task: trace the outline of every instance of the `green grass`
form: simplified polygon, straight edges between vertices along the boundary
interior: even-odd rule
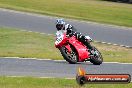
[[[54,45],[55,39],[56,38],[52,35],[40,34],[32,32],[21,31],[17,29],[9,28],[0,28],[0,57],[15,57],[32,58],[48,58],[58,60],[63,59],[63,58],[60,53],[58,49],[56,49]],[[131,60],[132,54],[132,49],[109,45],[97,43],[93,43],[93,45],[97,47],[101,52],[104,58],[104,61],[121,62],[127,62],[132,63],[132,58]]]
[[[126,26],[131,27],[132,27],[132,6],[131,4],[119,3],[111,2],[100,0],[53,0],[55,1],[51,0],[0,0],[0,7],[5,8],[18,10],[32,12],[49,15],[59,16],[62,17],[78,19],[85,20],[93,21],[98,22],[113,24]]]
[[[10,57],[10,56],[13,57],[26,57],[30,58],[29,57],[33,58],[34,57],[39,58],[43,58],[60,59],[61,58],[59,53],[57,49],[54,48],[54,36],[42,35],[35,33],[31,33],[18,30],[15,29],[11,30],[13,29],[4,28],[0,28],[0,56],[3,57],[7,57],[5,56]]]
[[[88,84],[81,87],[76,83],[76,80],[66,79],[52,78],[54,79],[46,78],[41,78],[25,77],[18,77],[20,78],[14,77],[0,77],[0,88],[131,88],[132,84],[132,83],[128,84]]]

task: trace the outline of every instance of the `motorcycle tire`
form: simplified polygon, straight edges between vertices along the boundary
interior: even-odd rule
[[[76,64],[78,61],[78,54],[76,52],[75,48],[71,46],[72,51],[74,51],[75,57],[77,59],[72,60],[74,59],[70,58],[66,52],[66,50],[65,46],[63,46],[60,48],[59,49],[64,59],[71,64]]]
[[[95,56],[90,58],[90,62],[94,64],[94,65],[98,65],[102,64],[103,60],[103,58],[100,52],[97,48],[93,47],[94,50],[98,52],[99,56],[100,57],[95,57]]]

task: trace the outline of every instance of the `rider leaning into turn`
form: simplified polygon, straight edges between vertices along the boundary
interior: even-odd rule
[[[56,27],[58,31],[61,30],[62,30],[66,31],[66,35],[70,37],[74,35],[77,39],[85,45],[86,45],[89,50],[90,48],[90,51],[93,51],[93,49],[89,42],[88,41],[86,37],[79,32],[77,32],[75,28],[71,25],[70,24],[66,24],[64,20],[62,19],[57,19],[56,23]],[[91,53],[92,55],[92,52]]]

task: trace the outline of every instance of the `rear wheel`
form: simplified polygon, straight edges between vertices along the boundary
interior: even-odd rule
[[[71,64],[76,64],[78,61],[78,54],[76,52],[75,48],[73,46],[69,46],[71,47],[71,52],[69,52],[67,48],[64,46],[63,46],[59,49],[64,59]]]
[[[91,56],[90,61],[92,63],[95,65],[99,65],[102,64],[103,60],[103,58],[101,54],[97,48],[93,47],[95,53],[94,56]]]

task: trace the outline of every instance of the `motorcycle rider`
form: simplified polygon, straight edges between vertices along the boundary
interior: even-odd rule
[[[93,48],[88,41],[88,39],[83,35],[79,32],[77,32],[77,31],[72,25],[68,24],[67,25],[63,19],[57,19],[56,22],[56,27],[59,32],[59,30],[63,30],[67,33],[65,34],[70,37],[74,35],[77,39],[85,45],[86,45],[89,50],[90,48],[90,53],[93,54],[94,54],[94,52]]]

